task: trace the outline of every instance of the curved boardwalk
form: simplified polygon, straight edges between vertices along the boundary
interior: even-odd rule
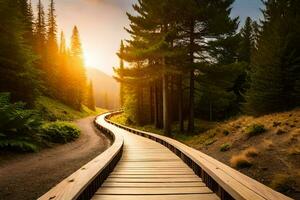
[[[85,200],[89,199],[96,200],[216,200],[220,199],[225,200],[291,200],[291,199],[277,192],[210,157],[175,140],[159,135],[134,129],[110,122],[107,118],[118,113],[108,113],[98,117],[95,121],[95,125],[113,139],[113,143],[111,147],[75,172],[38,199],[41,200]]]
[[[183,161],[167,148],[160,144],[145,138],[133,134],[118,127],[118,132],[122,134],[124,138],[123,154],[121,159],[114,170],[109,176],[100,189],[96,193],[92,200],[156,200],[160,199],[169,200],[177,200],[181,199],[190,200],[215,200],[219,199],[202,181]]]

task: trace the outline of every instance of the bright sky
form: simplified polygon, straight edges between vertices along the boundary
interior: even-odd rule
[[[131,11],[131,5],[137,0],[56,0],[56,12],[58,19],[59,33],[62,29],[64,31],[68,42],[74,25],[78,26],[85,55],[85,62],[87,66],[97,68],[108,74],[113,75],[113,66],[118,66],[119,62],[116,52],[118,51],[120,44],[120,40],[129,37],[124,29],[129,23],[126,15],[126,11]],[[254,18],[261,16],[259,9],[261,2],[260,0],[237,0],[234,5],[232,16],[241,16],[242,21],[246,16],[250,16]],[[50,0],[42,0],[42,1],[46,10]],[[31,0],[36,11],[36,4],[38,0]]]

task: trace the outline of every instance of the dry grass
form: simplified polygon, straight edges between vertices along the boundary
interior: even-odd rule
[[[231,157],[230,162],[232,167],[241,169],[242,168],[248,168],[252,166],[252,162],[251,161],[246,155],[242,154],[238,155],[236,155]]]
[[[247,149],[243,151],[243,154],[247,157],[256,157],[258,154],[258,150],[257,149],[253,147],[251,147],[247,148]]]
[[[292,191],[294,186],[295,182],[289,175],[283,174],[276,174],[273,178],[271,182],[270,187],[278,191],[283,193],[286,192]]]

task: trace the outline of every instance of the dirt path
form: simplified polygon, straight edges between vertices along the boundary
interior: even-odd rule
[[[108,148],[110,144],[109,140],[93,126],[93,116],[85,119],[79,120],[76,122],[82,131],[81,137],[76,141],[65,145],[61,145],[50,149],[46,149],[36,154],[26,154],[20,155],[10,154],[0,155],[0,200],[31,200],[35,199],[43,194],[55,185],[95,157]]]

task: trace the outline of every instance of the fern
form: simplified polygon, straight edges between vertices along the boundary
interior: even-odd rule
[[[5,149],[9,149],[25,151],[37,151],[37,145],[41,140],[39,134],[39,128],[41,124],[41,121],[36,111],[32,110],[25,109],[25,104],[21,102],[15,103],[9,103],[9,94],[5,93],[0,93],[0,148]]]

